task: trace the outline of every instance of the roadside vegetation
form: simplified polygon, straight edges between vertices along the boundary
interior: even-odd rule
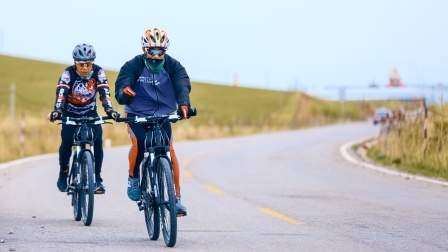
[[[370,159],[378,163],[411,173],[425,176],[442,178],[448,181],[448,108],[434,105],[428,108],[425,116],[425,108],[421,106],[421,109],[409,114],[402,120],[391,120],[382,125],[382,130],[377,142],[372,148],[368,150],[367,155]]]

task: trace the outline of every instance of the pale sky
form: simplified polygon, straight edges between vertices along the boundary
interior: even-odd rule
[[[128,60],[141,53],[140,38],[146,29],[156,27],[166,30],[172,43],[167,53],[182,63],[193,81],[200,81],[231,85],[236,75],[240,86],[287,90],[295,86],[301,89],[309,89],[313,87],[366,87],[373,82],[381,86],[387,83],[390,70],[396,67],[404,84],[415,85],[419,84],[434,85],[439,83],[448,84],[448,0],[290,0],[261,1],[257,0],[199,1],[147,1],[141,0],[119,1],[78,1],[52,0],[46,1],[0,0],[0,53],[9,55],[68,64],[72,63],[72,50],[78,43],[88,43],[93,45],[97,52],[96,64],[108,70],[118,70]]]

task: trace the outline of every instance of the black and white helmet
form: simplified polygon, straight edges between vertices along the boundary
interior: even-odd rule
[[[73,57],[75,61],[94,61],[96,57],[96,52],[93,47],[92,45],[87,44],[83,43],[76,46],[73,51]]]

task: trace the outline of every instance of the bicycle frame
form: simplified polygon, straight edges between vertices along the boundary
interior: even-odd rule
[[[59,124],[71,125],[76,126],[75,132],[73,137],[75,150],[73,154],[69,171],[68,182],[69,187],[68,188],[67,195],[72,195],[72,202],[74,218],[77,221],[83,219],[84,225],[88,226],[92,223],[93,216],[95,185],[94,149],[95,136],[92,127],[93,125],[109,123],[102,120],[111,119],[108,117],[87,117],[63,117],[57,118],[62,121]]]

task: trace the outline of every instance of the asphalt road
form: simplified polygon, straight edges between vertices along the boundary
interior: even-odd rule
[[[160,251],[171,250],[194,251],[448,251],[448,187],[431,183],[383,173],[351,163],[342,157],[339,150],[341,146],[352,140],[377,134],[380,130],[369,123],[355,123],[295,131],[204,141],[187,141],[174,144],[181,164],[182,199],[189,212],[187,217],[178,218],[178,239],[174,248],[166,248],[162,238],[156,241],[149,240],[144,222],[143,212],[139,212],[135,203],[128,199],[126,194],[128,146],[106,149],[103,170],[104,183],[107,189],[106,194],[96,196],[93,222],[88,228],[81,222],[74,221],[69,197],[56,189],[58,166],[57,155],[48,155],[6,166],[0,166],[0,251]]]

